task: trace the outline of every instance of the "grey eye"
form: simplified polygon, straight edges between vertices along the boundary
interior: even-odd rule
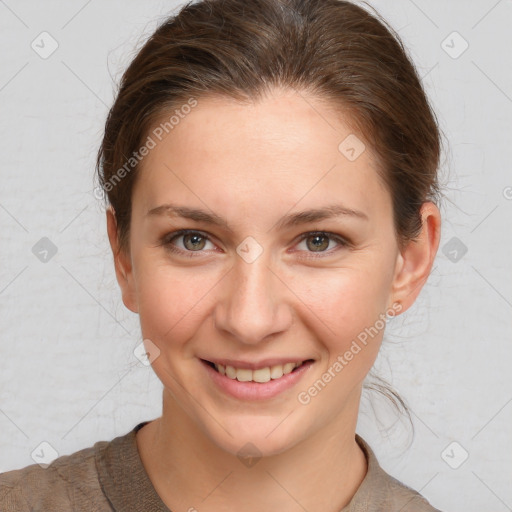
[[[206,243],[206,238],[199,234],[193,233],[195,234],[189,234],[181,235],[183,238],[183,243],[184,247],[188,250],[194,251],[203,249]]]
[[[330,240],[330,237],[324,234],[315,234],[310,236],[306,238],[306,244],[308,248],[314,252],[322,251],[328,248]]]

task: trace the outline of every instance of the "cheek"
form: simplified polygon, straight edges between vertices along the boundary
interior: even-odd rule
[[[166,345],[166,350],[183,344],[193,334],[195,329],[205,314],[204,308],[208,305],[208,294],[215,291],[215,286],[223,276],[217,272],[206,271],[197,267],[187,269],[174,267],[167,263],[156,263],[152,265],[149,259],[139,262],[137,280],[137,293],[139,304],[139,315],[143,337],[150,339],[159,346]]]
[[[294,277],[292,288],[303,304],[302,308],[303,314],[309,318],[308,323],[313,326],[319,339],[328,351],[331,360],[349,350],[353,341],[358,340],[370,350],[365,350],[365,356],[373,360],[379,347],[384,325],[382,319],[386,309],[390,283],[387,274],[374,269],[352,268],[340,268],[304,273],[300,278]]]
[[[363,268],[341,268],[337,269],[325,269],[302,273],[301,276],[292,276],[293,289],[302,300],[310,306],[329,327],[343,326],[348,327],[352,325],[363,324],[377,316],[385,306],[387,297],[389,292],[387,279],[375,271],[368,271]]]

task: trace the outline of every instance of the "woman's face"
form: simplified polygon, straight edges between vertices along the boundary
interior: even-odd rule
[[[394,235],[391,196],[378,179],[372,156],[334,111],[310,97],[287,91],[275,91],[272,96],[251,106],[220,98],[199,99],[197,105],[144,157],[143,168],[133,191],[129,262],[123,296],[126,305],[140,315],[142,333],[154,370],[164,385],[166,399],[174,402],[210,440],[233,454],[249,441],[263,454],[276,454],[318,433],[355,427],[362,383],[377,355],[382,338],[385,312],[393,314],[393,284],[400,255]],[[203,361],[231,363],[230,377],[223,375]],[[310,362],[279,378],[294,365],[279,368],[279,363],[297,363]]]

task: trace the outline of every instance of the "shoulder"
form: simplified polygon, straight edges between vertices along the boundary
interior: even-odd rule
[[[58,458],[45,468],[37,464],[0,474],[0,511],[5,512],[43,511],[50,510],[56,512],[73,510],[110,511],[100,486],[96,464],[96,453],[108,445],[108,441],[99,441],[95,445]]]
[[[382,487],[385,489],[384,494],[387,498],[390,510],[395,510],[403,512],[441,512],[440,510],[432,506],[425,497],[423,497],[420,493],[396,479],[385,472],[385,485]]]
[[[368,469],[367,474],[348,507],[341,512],[350,512],[358,510],[364,510],[368,512],[378,512],[382,510],[389,512],[441,512],[440,510],[432,506],[420,493],[401,482],[389,474],[380,466],[374,453],[366,441],[356,434],[356,439],[365,454],[368,465]]]

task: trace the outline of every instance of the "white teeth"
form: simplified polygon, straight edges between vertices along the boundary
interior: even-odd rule
[[[236,379],[236,375],[237,373],[234,367],[230,366],[226,366],[225,371],[226,376],[232,379]],[[222,365],[217,365],[220,366]]]
[[[249,370],[250,373],[252,373],[252,379],[256,382],[262,383],[269,382],[271,379],[271,372],[269,367],[265,367],[257,370],[252,371],[252,372]]]
[[[252,380],[252,370],[248,369],[236,369],[236,379],[239,381],[243,382],[247,382]]]
[[[283,373],[286,374],[287,374],[293,371],[293,370],[296,366],[296,364],[294,363],[286,363],[283,367]]]
[[[220,364],[214,364],[217,371],[222,374],[233,380],[237,380],[241,382],[250,382],[250,381],[262,383],[281,378],[284,375],[291,373],[294,369],[302,364],[302,362],[294,363],[290,362],[283,365],[275,365],[271,367],[266,367],[255,370],[238,368],[235,368],[231,366],[224,366]]]
[[[283,373],[283,366],[281,365],[275,365],[277,366],[272,366],[270,369],[270,376],[272,379],[276,379],[282,377]]]

